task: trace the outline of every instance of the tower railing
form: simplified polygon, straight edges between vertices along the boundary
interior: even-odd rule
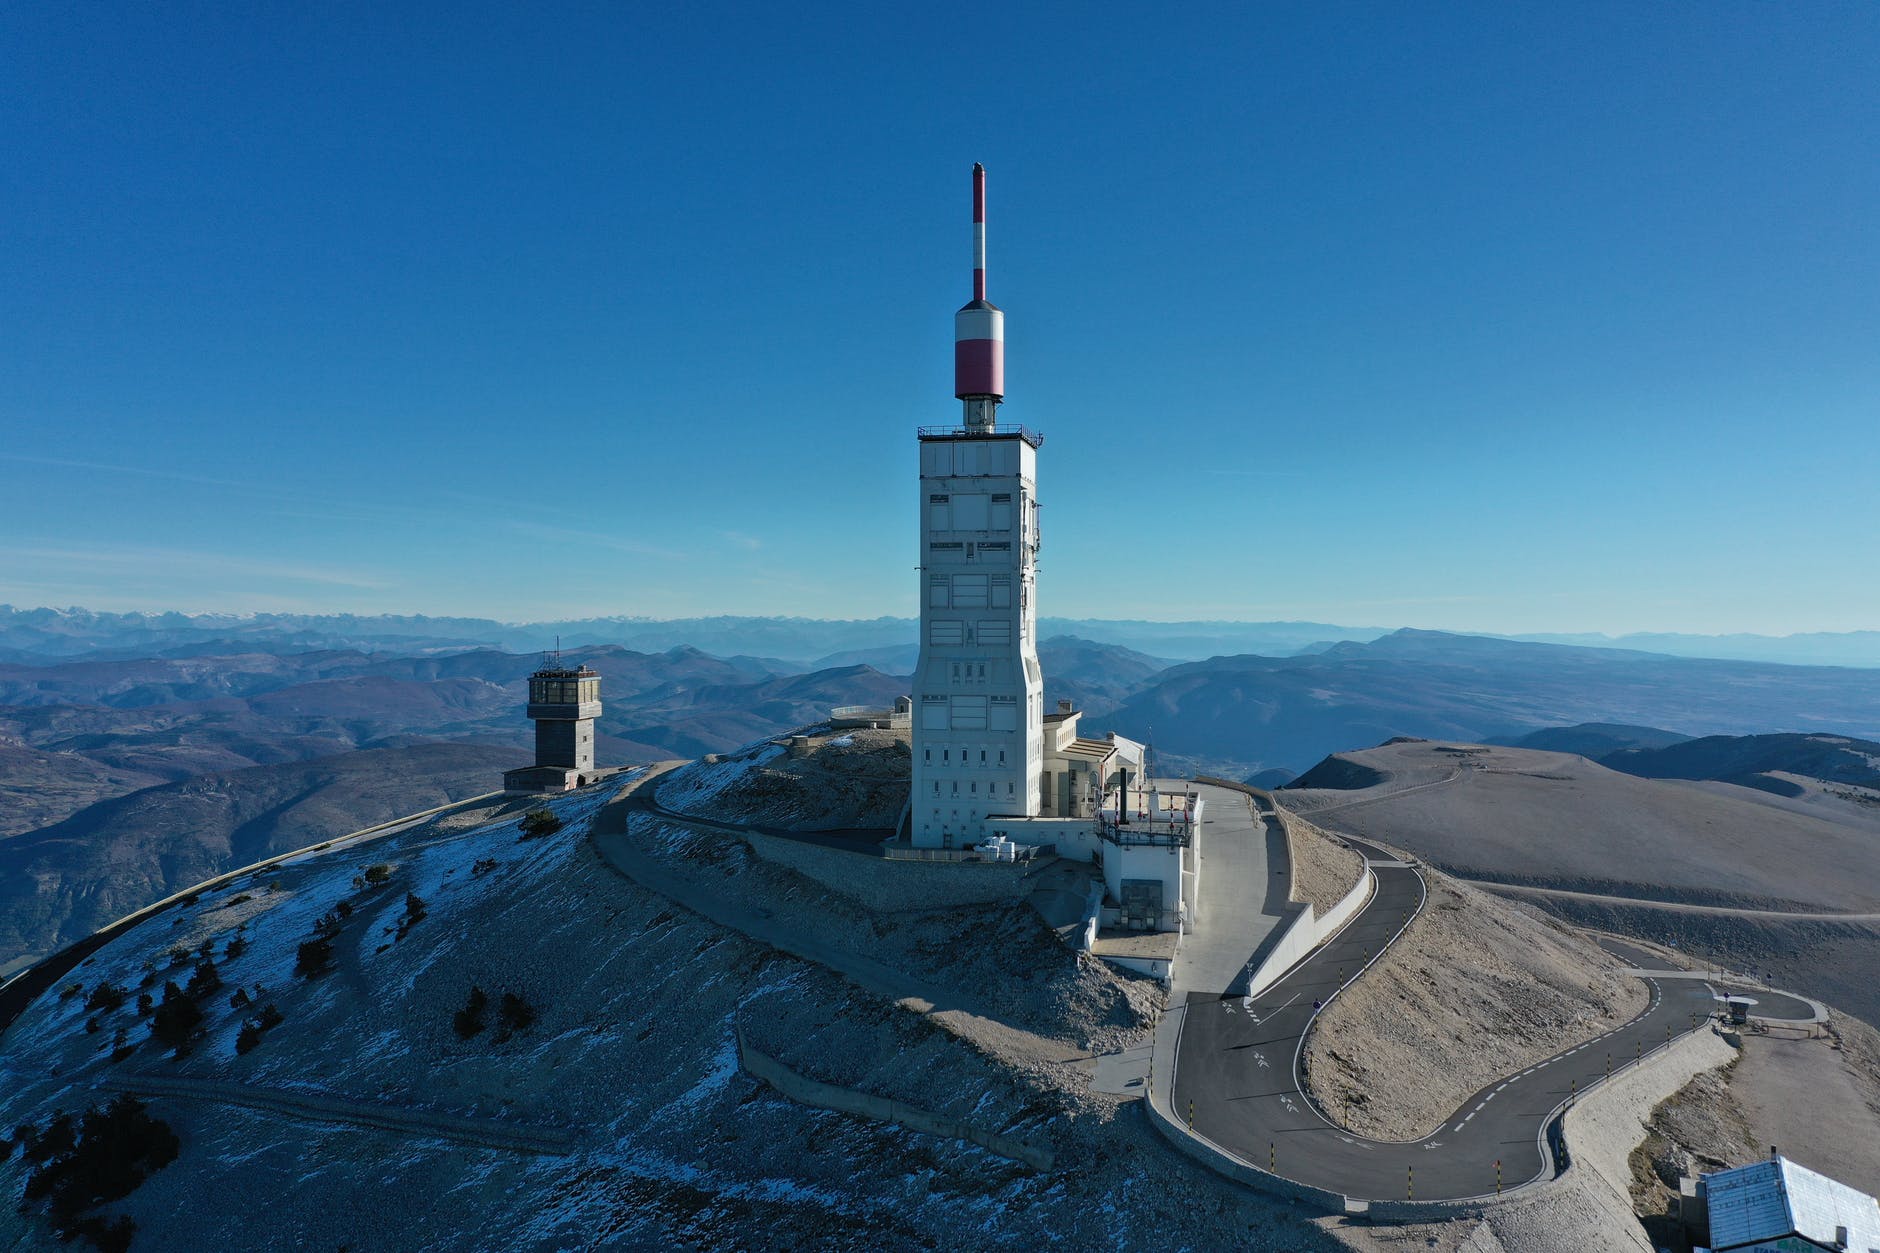
[[[989,427],[974,428],[962,425],[946,426],[922,426],[917,428],[917,438],[924,440],[947,439],[1018,437],[1037,450],[1044,441],[1044,435],[1021,425],[1002,424]]]

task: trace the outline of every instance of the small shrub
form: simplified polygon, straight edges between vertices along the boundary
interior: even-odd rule
[[[499,1009],[499,1018],[506,1032],[519,1032],[527,1029],[536,1021],[537,1011],[520,996],[512,992],[504,992],[501,998]]]
[[[62,987],[59,997],[60,1002],[68,1001],[77,997],[84,991],[83,984],[75,982]]]
[[[87,1019],[84,1030],[88,1033],[97,1033],[101,1028],[101,1024],[97,1016],[93,1015]]]
[[[105,982],[98,985],[86,999],[85,1008],[90,1011],[117,1011],[125,1002],[127,995],[125,988]]]
[[[31,1164],[42,1164],[61,1154],[71,1152],[77,1140],[77,1124],[70,1113],[62,1113],[51,1121],[43,1132],[30,1125],[21,1125],[18,1130],[18,1136],[24,1148],[23,1159]]]
[[[520,835],[518,839],[527,840],[552,834],[562,829],[562,822],[558,816],[546,808],[536,808],[525,813],[519,824]]]
[[[425,902],[414,893],[408,892],[405,903],[405,912],[397,927],[396,938],[402,940],[409,930],[428,915]]]
[[[243,1009],[251,1003],[251,999],[245,989],[238,988],[229,999],[229,1006],[234,1009]]]
[[[170,951],[170,965],[174,967],[186,964],[192,956],[191,950],[183,946],[177,946]]]
[[[497,860],[493,858],[476,859],[472,867],[472,877],[479,877],[496,869],[499,864]]]
[[[268,883],[265,890],[269,893],[278,893],[284,890],[284,881],[277,879]]]
[[[154,1008],[154,1002],[150,993],[144,992],[139,995],[137,1003],[137,1011],[140,1016],[148,1016]]]
[[[456,1033],[462,1038],[467,1040],[485,1029],[484,1013],[487,1007],[487,995],[481,988],[473,985],[469,993],[465,1006],[454,1014],[453,1025]]]
[[[230,899],[225,905],[229,907],[249,902],[253,899],[251,894],[244,892]]]
[[[330,969],[333,956],[332,942],[325,938],[317,938],[298,945],[295,973],[309,978],[324,974]]]
[[[194,1000],[172,981],[165,985],[164,996],[152,1017],[151,1034],[166,1046],[172,1048],[179,1056],[187,1052],[202,1023],[203,1013]]]
[[[238,1054],[246,1054],[260,1043],[265,1033],[285,1020],[274,1003],[268,1003],[256,1017],[246,1020],[237,1036],[236,1047]]]
[[[22,1195],[26,1203],[44,1208],[61,1240],[66,1241],[82,1236],[107,1253],[128,1249],[136,1230],[129,1218],[82,1217],[86,1211],[128,1197],[150,1174],[174,1161],[181,1145],[169,1126],[149,1115],[142,1101],[121,1094],[104,1107],[86,1112],[76,1126],[69,1114],[61,1115],[42,1133],[28,1131],[27,1160],[37,1167],[28,1177]]]
[[[379,886],[390,880],[394,867],[387,863],[378,863],[365,868],[363,875],[366,884],[370,886]]]
[[[194,998],[199,999],[217,990],[223,984],[213,961],[205,957],[194,969],[186,987],[187,994]]]
[[[230,960],[240,957],[247,951],[248,943],[243,936],[237,935],[231,939],[225,949],[224,960]]]

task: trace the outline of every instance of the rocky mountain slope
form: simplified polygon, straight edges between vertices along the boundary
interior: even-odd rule
[[[1306,1041],[1305,1060],[1311,1093],[1323,1108],[1343,1114],[1350,1129],[1371,1138],[1406,1142],[1424,1137],[1476,1089],[1632,1019],[1647,1006],[1645,984],[1619,973],[1623,964],[1587,939],[1544,915],[1428,872],[1429,901],[1393,947],[1321,1013]]]
[[[229,869],[398,816],[500,788],[500,772],[527,759],[514,749],[484,745],[435,744],[359,751],[325,758],[202,775],[99,803],[64,821],[0,844],[0,967],[62,947],[120,916]]]
[[[973,1004],[971,1014],[876,996],[823,965],[794,958],[679,906],[611,865],[587,836],[612,783],[553,803],[563,830],[529,841],[512,819],[456,830],[420,830],[209,894],[171,922],[133,930],[98,953],[69,997],[46,996],[0,1042],[0,1126],[37,1125],[117,1090],[140,1091],[178,1136],[182,1155],[106,1212],[132,1219],[149,1247],[558,1248],[1231,1247],[1312,1253],[1340,1243],[1280,1205],[1179,1165],[1125,1101],[1090,1090],[1088,1042],[1144,1039],[1145,986],[1070,951],[1021,904],[880,919],[813,882],[752,858],[734,837],[700,835],[642,816],[620,826],[621,856],[741,917],[805,931]],[[808,1078],[926,1109],[1050,1151],[1056,1163],[1041,1171],[967,1143],[796,1104],[741,1069],[738,1036]],[[169,982],[203,1014],[180,1055],[154,1039],[140,992],[161,1003]],[[35,1248],[47,1239],[42,1217],[0,1205],[0,1248]],[[17,1200],[28,1167],[16,1152],[0,1158],[0,1191]],[[87,1008],[101,983],[126,991],[116,1008]],[[983,997],[992,962],[1004,971],[1001,998]]]
[[[1735,737],[1711,736],[1657,748],[1637,747],[1616,751],[1600,758],[1603,765],[1645,778],[1715,780],[1792,797],[1802,796],[1806,787],[1784,776],[1793,775],[1880,793],[1880,743],[1836,735],[1770,734]]]
[[[1571,922],[1653,941],[1771,979],[1870,1021],[1880,1021],[1880,993],[1870,975],[1880,957],[1880,809],[1866,789],[1786,775],[1803,793],[1792,798],[1722,782],[1642,779],[1563,753],[1440,742],[1406,742],[1335,756],[1298,782],[1317,785],[1279,794],[1322,825],[1402,847],[1458,877],[1517,886],[1516,895]]]

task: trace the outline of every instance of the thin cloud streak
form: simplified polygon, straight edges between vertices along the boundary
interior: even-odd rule
[[[14,547],[0,553],[0,563],[49,563],[61,569],[80,565],[94,572],[115,572],[146,578],[177,578],[198,581],[207,576],[230,575],[248,578],[266,578],[368,590],[384,590],[398,585],[379,577],[334,568],[287,564],[198,550],[135,546]]]
[[[509,523],[511,530],[526,537],[557,542],[580,543],[615,551],[670,560],[687,560],[693,555],[612,535],[527,521],[513,521]]]

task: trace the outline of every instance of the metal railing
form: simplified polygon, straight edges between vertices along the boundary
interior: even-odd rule
[[[1044,435],[1021,425],[1003,424],[983,428],[973,428],[962,425],[946,426],[922,426],[917,428],[917,436],[921,439],[943,439],[989,437],[1018,437],[1037,450],[1044,441]]]
[[[1121,845],[1157,845],[1175,847],[1188,847],[1192,837],[1192,824],[1143,819],[1120,824],[1107,817],[1099,816],[1097,822],[1099,838]]]

